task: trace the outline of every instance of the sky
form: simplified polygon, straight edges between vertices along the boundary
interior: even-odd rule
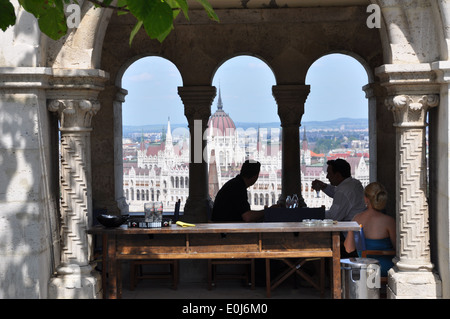
[[[123,107],[123,125],[166,124],[169,117],[171,123],[178,124],[187,123],[182,102],[177,92],[177,88],[182,85],[182,78],[174,64],[167,60],[160,57],[146,57],[135,62],[127,69],[122,79],[122,87],[128,91]],[[352,57],[341,54],[332,54],[321,58],[314,63],[308,71],[305,83],[311,86],[311,91],[305,104],[305,112],[302,118],[302,122],[332,120],[343,117],[356,118],[368,118],[368,103],[364,93],[361,88],[368,83],[368,76],[362,65]],[[263,123],[280,121],[277,112],[276,102],[272,95],[272,86],[276,85],[274,76],[270,68],[261,60],[255,57],[247,56],[240,56],[229,60],[221,65],[214,76],[212,85],[220,87],[224,111],[230,115],[234,122],[254,122]],[[215,112],[217,108],[218,92],[212,105],[211,114]]]

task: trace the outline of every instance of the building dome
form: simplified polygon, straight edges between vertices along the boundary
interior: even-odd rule
[[[236,127],[232,119],[228,114],[224,112],[222,102],[220,88],[219,91],[219,95],[216,112],[211,116],[208,122],[208,129],[213,131],[209,131],[211,135],[216,136],[229,136],[234,134]]]

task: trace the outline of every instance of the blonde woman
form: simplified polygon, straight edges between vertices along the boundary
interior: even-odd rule
[[[362,226],[365,239],[365,245],[367,250],[395,250],[396,244],[396,232],[395,219],[383,213],[387,200],[387,192],[382,184],[376,182],[368,184],[364,191],[364,200],[368,209],[358,214],[352,219]],[[367,256],[379,260],[381,268],[381,276],[386,276],[387,272],[393,265],[392,260],[392,256]],[[353,232],[348,232],[344,245],[347,252],[352,252],[356,250],[355,241]]]

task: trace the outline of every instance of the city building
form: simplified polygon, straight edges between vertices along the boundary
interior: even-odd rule
[[[263,209],[265,205],[270,206],[277,202],[281,194],[281,166],[282,146],[276,134],[267,134],[267,129],[258,128],[254,130],[250,129],[244,130],[237,128],[231,117],[225,112],[220,89],[216,111],[211,116],[208,122],[207,137],[207,155],[209,182],[209,195],[212,201],[222,185],[239,173],[242,163],[247,159],[253,159],[261,162],[261,169],[259,177],[256,183],[248,189],[248,196],[252,209]],[[143,135],[140,144],[134,144],[136,156],[127,161],[131,149],[124,145],[123,184],[125,197],[129,207],[129,212],[143,212],[145,202],[162,202],[165,211],[172,212],[176,201],[181,200],[180,210],[182,211],[189,194],[189,142],[187,138],[174,145],[171,127],[169,118],[167,125],[165,140],[157,144],[146,144]],[[327,159],[344,158],[350,163],[353,177],[360,179],[364,186],[369,183],[369,157],[368,150],[348,149],[343,153],[317,154],[309,149],[305,128],[303,134],[301,153],[301,172],[302,178],[301,187],[296,194],[303,197],[305,204],[309,207],[331,206],[332,199],[323,193],[317,194],[311,187],[312,181],[316,179],[328,182],[326,178]]]

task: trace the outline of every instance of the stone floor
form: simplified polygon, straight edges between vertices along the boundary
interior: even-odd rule
[[[130,290],[129,265],[126,263],[122,263],[122,299],[226,299],[264,299],[268,300],[291,299],[331,299],[331,293],[327,278],[325,286],[326,290],[322,297],[319,291],[314,288],[299,276],[291,276],[271,292],[271,297],[267,298],[265,283],[265,273],[259,275],[255,289],[253,290],[245,286],[241,280],[237,279],[219,280],[214,288],[208,291],[207,279],[200,276],[198,279],[191,280],[187,278],[195,278],[194,273],[201,274],[199,270],[205,268],[199,265],[189,267],[185,264],[180,264],[180,269],[184,269],[180,274],[180,278],[178,288],[174,290],[169,279],[150,279],[140,280],[134,290]],[[168,270],[159,268],[159,271]],[[319,279],[314,276],[317,281]],[[188,273],[190,269],[192,272]]]
[[[254,290],[244,286],[239,280],[220,281],[213,289],[208,290],[206,282],[191,283],[185,282],[181,282],[176,290],[172,289],[171,285],[167,281],[155,280],[141,280],[134,290],[130,290],[128,282],[124,282],[122,296],[123,299],[268,299],[329,299],[331,295],[331,291],[327,288],[323,297],[320,296],[320,292],[313,288],[303,287],[301,281],[300,283],[289,280],[272,291],[270,298],[267,298],[266,291],[264,286],[257,286]]]

